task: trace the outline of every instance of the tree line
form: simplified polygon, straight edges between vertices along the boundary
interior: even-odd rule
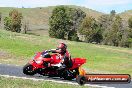
[[[116,14],[115,10],[112,10],[110,13],[110,14],[100,16],[98,19],[93,18],[93,17],[88,15],[80,9],[72,8],[65,6],[58,6],[53,10],[52,15],[50,18],[49,25],[50,25],[49,34],[50,37],[58,38],[62,39],[66,39],[70,40],[79,41],[79,37],[82,36],[84,37],[83,41],[85,42],[92,43],[102,44],[114,46],[128,47],[132,47],[132,15],[127,22],[123,21],[123,20],[120,16]]]
[[[96,21],[93,17],[88,17],[84,19],[81,25],[80,30],[79,30],[81,34],[85,35],[85,40],[86,42],[90,42],[90,43],[94,42],[102,44],[115,46],[128,47],[132,47],[132,26],[131,28],[132,17],[130,18],[129,18],[128,22],[123,21],[123,19],[118,15],[116,15],[116,13],[113,9],[109,15],[104,15],[100,16]],[[126,24],[127,23],[129,24]]]

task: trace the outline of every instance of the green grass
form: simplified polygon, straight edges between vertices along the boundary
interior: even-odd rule
[[[8,52],[14,56],[21,57],[23,58],[16,58],[22,62],[18,63],[15,59],[11,60],[10,61],[11,64],[24,65],[22,64],[31,59],[32,56],[34,56],[34,53],[47,49],[56,48],[57,44],[62,41],[66,43],[70,52],[72,57],[80,57],[85,58],[87,59],[87,63],[83,66],[89,70],[87,71],[94,71],[114,73],[124,73],[131,74],[132,76],[132,68],[131,70],[132,64],[132,50],[130,47],[129,49],[127,48],[115,47],[102,45],[98,45],[86,43],[78,42],[63,40],[59,39],[49,38],[47,34],[42,36],[37,36],[33,35],[23,34],[13,33],[2,30],[0,30],[0,49],[5,51]],[[0,63],[4,63],[1,59]]]
[[[28,80],[18,79],[8,78],[0,77],[0,88],[89,88],[85,86],[70,85],[66,84],[60,84],[52,82],[40,81],[36,81]]]

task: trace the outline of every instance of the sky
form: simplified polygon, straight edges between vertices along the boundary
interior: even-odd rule
[[[119,13],[123,12],[127,10],[132,10],[132,0],[0,0],[0,7],[19,7],[19,8],[23,7],[27,8],[42,7],[52,6],[61,5],[74,5],[81,6],[95,10],[101,12],[105,13],[109,13],[111,10],[115,10],[118,14]]]

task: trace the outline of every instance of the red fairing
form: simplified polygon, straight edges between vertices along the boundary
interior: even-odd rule
[[[73,64],[72,68],[69,69],[74,69],[81,66],[82,64],[86,63],[86,59],[82,58],[72,58],[72,64]]]
[[[43,64],[42,66],[43,62],[43,58],[41,56],[41,52],[37,52],[39,53],[35,53],[37,54],[35,55],[33,60],[29,61],[29,63],[33,66],[33,70],[40,68],[44,68]],[[39,61],[41,63],[36,63],[36,61]]]
[[[45,62],[51,63],[49,64],[51,65],[60,63],[60,59],[58,55],[57,54],[53,54],[52,53],[51,58],[43,58],[41,54],[43,52],[38,52],[34,58],[33,60],[29,61],[29,63],[33,66],[33,70],[40,68],[45,68],[43,64]],[[37,62],[38,62],[38,63],[37,64]]]
[[[51,55],[51,60],[50,64],[56,64],[60,63],[61,60],[58,54],[55,54]]]
[[[36,60],[40,57],[42,52],[38,52],[38,54],[37,52],[34,58]]]

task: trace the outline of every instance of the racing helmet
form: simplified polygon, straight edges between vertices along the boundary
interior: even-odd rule
[[[57,48],[62,50],[65,51],[66,51],[67,47],[68,46],[64,43],[60,43]]]

